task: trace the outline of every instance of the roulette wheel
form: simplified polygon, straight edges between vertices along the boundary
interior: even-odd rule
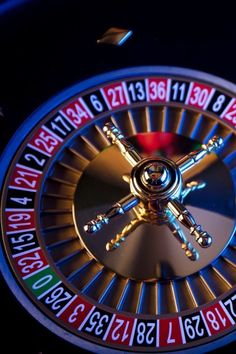
[[[223,347],[230,349],[235,337],[236,305],[235,208],[236,85],[236,74],[233,70],[233,58],[228,60],[228,70],[223,71],[218,61],[213,62],[214,48],[206,48],[212,41],[211,37],[197,47],[200,54],[202,49],[208,58],[201,62],[197,54],[192,59],[188,38],[179,43],[172,31],[171,35],[184,52],[177,55],[173,43],[167,47],[162,36],[157,42],[149,33],[156,33],[154,27],[145,35],[139,33],[139,17],[129,20],[136,30],[136,39],[121,46],[97,44],[96,39],[119,18],[122,25],[127,24],[123,16],[123,7],[115,13],[104,3],[98,5],[99,21],[94,14],[92,29],[87,24],[89,8],[75,2],[44,3],[26,4],[5,15],[2,27],[10,32],[1,47],[7,50],[2,62],[7,68],[2,80],[3,144],[6,145],[1,158],[1,266],[3,287],[7,284],[21,305],[15,304],[13,299],[6,289],[6,318],[9,322],[13,308],[21,316],[18,340],[23,334],[30,341],[19,349],[23,352],[41,351],[40,346],[30,342],[31,335],[42,340],[43,334],[53,346],[46,346],[45,352],[78,352],[79,348],[96,353],[143,352],[211,352]],[[77,36],[72,29],[80,33],[74,60],[70,55]],[[154,42],[158,49],[151,59],[145,57]],[[79,14],[84,16],[77,28],[73,21]],[[26,119],[24,115],[40,104],[42,105]],[[27,35],[29,28],[36,40],[36,46]],[[33,320],[21,310],[22,305],[33,316]],[[17,95],[12,88],[12,82],[16,85]],[[139,15],[145,8],[135,9]],[[43,18],[45,27],[38,27]],[[50,40],[59,34],[53,45]],[[184,34],[179,27],[178,35]],[[182,68],[188,64],[191,69]]]

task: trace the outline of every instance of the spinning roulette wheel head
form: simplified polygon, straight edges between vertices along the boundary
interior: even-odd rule
[[[190,353],[210,351],[235,339],[236,304],[235,177],[235,164],[236,86],[217,77],[196,71],[171,67],[137,67],[106,73],[77,84],[46,103],[24,122],[8,145],[1,159],[1,217],[2,221],[1,266],[3,275],[20,302],[38,321],[64,339],[82,348],[95,352],[107,353],[130,352],[183,352]]]

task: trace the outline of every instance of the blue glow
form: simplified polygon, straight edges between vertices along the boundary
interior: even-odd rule
[[[3,14],[17,6],[27,2],[30,0],[7,0],[0,4],[0,14]]]
[[[129,38],[133,35],[133,31],[131,30],[119,41],[118,46],[119,46],[123,45],[127,40]]]
[[[117,307],[117,310],[122,310],[126,299],[126,296],[130,288],[132,280],[129,280],[128,283],[127,283],[122,295],[121,298]]]
[[[103,271],[103,269],[101,269],[86,285],[82,290],[83,293],[87,294],[91,289],[94,285],[97,280],[100,276]]]
[[[171,118],[170,117],[171,115],[168,108],[165,110],[164,123],[164,127],[163,131],[166,132],[170,131],[169,130],[168,127],[168,123]]]
[[[236,166],[235,168],[231,170],[232,179],[234,184],[235,190],[236,188]],[[235,226],[236,228],[236,225]]]
[[[228,165],[229,166],[235,161],[236,155],[236,151],[233,151],[233,152],[227,155],[224,159],[224,163]]]
[[[103,303],[105,300],[110,291],[110,290],[115,283],[117,279],[117,275],[115,275],[110,282],[108,286],[105,290],[103,294],[101,296],[98,301],[100,302],[98,303]]]
[[[197,139],[195,138],[199,135],[198,134],[201,130],[201,125],[203,121],[203,116],[202,114],[195,125],[194,129],[193,129],[190,137],[193,139]]]
[[[177,133],[178,134],[180,134],[181,136],[184,126],[185,128],[186,113],[186,111],[183,112],[178,128]]]
[[[66,278],[70,281],[72,281],[74,279],[88,267],[93,261],[94,260],[90,260],[78,269],[77,269],[73,272]]]
[[[215,134],[216,136],[216,133],[217,129],[219,125],[217,122],[217,124],[213,126],[213,127],[210,131],[205,137],[203,142],[204,144],[208,142],[210,138],[211,139]]]
[[[140,314],[142,313],[143,303],[145,294],[146,286],[147,286],[146,283],[143,283],[141,290],[140,300],[139,301],[138,306],[137,313]]]

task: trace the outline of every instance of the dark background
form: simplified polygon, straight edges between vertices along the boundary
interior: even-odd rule
[[[206,2],[188,2],[188,6],[182,2],[138,1],[76,1],[69,0],[19,1],[0,1],[0,150],[2,150],[17,127],[32,111],[49,98],[74,83],[100,73],[120,68],[141,65],[165,65],[185,67],[203,71],[216,75],[236,83],[236,24],[233,5],[226,1],[217,3],[215,1],[209,9]],[[7,353],[65,353],[69,354],[78,353],[79,349],[61,340],[37,323],[18,303],[1,278],[0,301],[1,307],[6,309],[1,315],[1,347],[7,344]],[[97,45],[96,41],[110,26],[134,30],[134,34],[123,46]],[[223,349],[233,353],[233,346],[229,345]],[[222,349],[218,349],[215,353],[222,353]]]

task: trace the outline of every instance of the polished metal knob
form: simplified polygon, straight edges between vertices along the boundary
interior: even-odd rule
[[[199,258],[199,253],[186,238],[178,222],[187,228],[190,234],[195,237],[195,241],[203,248],[209,247],[212,243],[212,237],[197,224],[193,216],[183,204],[183,199],[190,193],[206,187],[205,181],[193,181],[189,182],[184,185],[181,174],[194,166],[208,154],[215,151],[223,145],[223,139],[217,136],[210,139],[207,144],[203,144],[200,149],[196,150],[181,158],[175,163],[167,159],[162,158],[154,159],[143,159],[132,145],[125,138],[119,128],[111,123],[106,123],[103,129],[107,137],[113,144],[117,146],[121,153],[133,168],[131,173],[131,177],[126,179],[129,183],[131,192],[128,196],[113,204],[111,208],[102,214],[98,214],[95,219],[88,222],[84,227],[85,231],[92,234],[97,232],[113,218],[123,214],[134,208],[137,216],[119,233],[106,244],[106,250],[110,251],[116,248],[140,225],[145,222],[160,224],[166,224],[169,228],[173,235],[180,244],[186,255],[189,259],[194,261]],[[173,175],[179,176],[179,178],[173,178]],[[145,187],[148,192],[145,196]],[[132,186],[136,185],[136,189]]]

